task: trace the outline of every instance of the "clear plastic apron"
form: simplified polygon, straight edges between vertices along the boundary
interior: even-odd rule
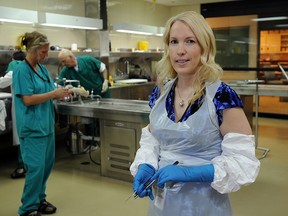
[[[222,139],[217,120],[217,116],[213,100],[217,90],[221,83],[220,81],[206,87],[206,95],[202,105],[198,110],[185,121],[176,123],[171,120],[167,117],[167,112],[165,106],[167,96],[175,79],[166,84],[166,89],[163,95],[157,101],[150,115],[150,131],[160,144],[160,151],[159,168],[163,167],[169,164],[173,164],[175,161],[179,161],[179,166],[185,166],[211,164],[210,160],[221,154],[221,145]],[[150,216],[228,216],[232,215],[228,194],[221,194],[212,188],[209,183],[183,183],[179,182],[170,187],[166,187],[162,190],[156,187],[152,188],[156,198],[150,202],[148,214]]]

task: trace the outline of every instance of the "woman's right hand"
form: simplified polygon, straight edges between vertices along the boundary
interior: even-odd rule
[[[138,167],[138,171],[134,178],[133,189],[134,192],[141,198],[146,197],[144,196],[149,196],[152,201],[154,198],[151,188],[144,190],[145,186],[150,183],[150,182],[151,177],[155,174],[155,168],[149,164],[143,163],[145,164],[140,164]]]
[[[53,99],[61,99],[65,97],[67,97],[71,95],[72,91],[66,88],[58,88],[54,90],[53,91],[53,95],[54,95]]]

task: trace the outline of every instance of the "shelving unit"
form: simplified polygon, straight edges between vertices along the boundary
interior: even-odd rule
[[[281,47],[280,51],[283,52],[288,52],[288,31],[287,34],[281,35],[281,42],[280,45],[281,43]]]
[[[288,53],[288,30],[264,30],[260,32],[260,52],[261,54],[268,53],[272,53],[276,54],[283,53]]]

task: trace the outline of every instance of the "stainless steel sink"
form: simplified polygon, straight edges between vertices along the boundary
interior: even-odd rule
[[[88,101],[81,105],[83,106],[94,107],[96,108],[118,110],[122,110],[135,112],[141,111],[146,112],[150,112],[150,108],[147,101],[130,100],[112,99],[100,99],[102,100],[94,101]]]
[[[136,118],[131,121],[138,121],[137,117],[148,119],[149,114],[150,112],[150,108],[147,101],[137,100],[115,99],[111,98],[108,99],[104,98],[99,100],[97,99],[86,99],[82,101],[75,101],[69,102],[61,101],[57,102],[57,112],[64,114],[73,115],[85,117],[104,118],[112,118],[116,115],[125,116],[129,115],[132,118]]]
[[[95,100],[91,99],[87,99],[82,101],[69,101],[71,102],[62,101],[58,102],[58,105],[77,106],[91,107],[100,108],[127,110],[133,111],[137,111],[141,110],[142,111],[149,112],[150,108],[148,104],[148,101],[119,99],[109,99],[103,98],[105,99],[99,99]]]

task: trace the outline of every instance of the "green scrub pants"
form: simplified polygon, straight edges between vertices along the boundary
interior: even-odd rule
[[[44,137],[31,137],[20,139],[20,146],[25,167],[27,171],[25,179],[25,183],[21,200],[22,204],[17,212],[21,215],[31,210],[37,210],[39,206],[41,201],[46,198],[45,189],[46,191],[46,182],[51,172],[54,163],[55,155],[55,137],[54,133]]]
[[[17,169],[20,168],[24,168],[24,165],[21,152],[20,145],[17,146],[18,152],[18,162]]]

